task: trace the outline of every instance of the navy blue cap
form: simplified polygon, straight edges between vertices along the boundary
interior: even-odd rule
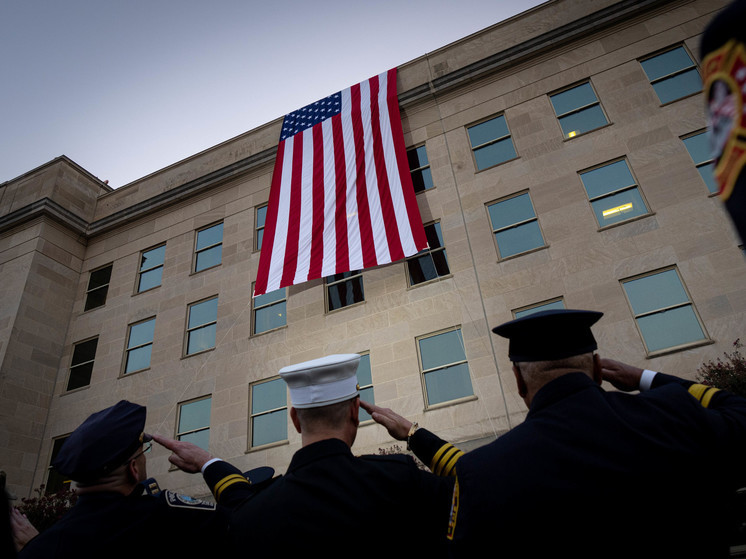
[[[600,312],[570,309],[554,309],[534,313],[505,323],[492,329],[494,333],[509,339],[509,359],[514,362],[523,362],[556,360],[592,352],[598,348],[590,327],[604,315]]]
[[[125,463],[137,450],[148,437],[143,433],[146,417],[146,407],[123,400],[115,405],[90,415],[66,440],[53,462],[52,466],[61,473],[76,481],[85,482],[94,481]]]

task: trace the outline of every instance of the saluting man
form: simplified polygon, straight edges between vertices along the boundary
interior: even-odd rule
[[[445,534],[453,485],[453,478],[438,477],[418,467],[410,455],[354,456],[351,450],[358,430],[360,401],[356,373],[360,358],[357,353],[327,356],[279,370],[289,389],[292,405],[289,416],[301,437],[302,447],[295,453],[285,474],[267,482],[258,492],[235,467],[213,458],[209,453],[188,443],[155,436],[154,440],[172,450],[171,462],[188,472],[202,472],[219,503],[232,509],[231,534],[237,551],[261,557],[279,554],[283,556],[376,557],[387,554],[397,557],[417,556],[442,558],[446,552]]]
[[[603,315],[594,311],[556,310],[536,313],[495,327],[493,332],[509,339],[509,353],[518,390],[529,409],[525,422],[486,445],[466,454],[392,411],[364,403],[363,407],[397,439],[407,441],[414,452],[435,472],[456,477],[449,532],[454,557],[476,557],[486,547],[505,557],[644,558],[712,558],[729,556],[729,534],[733,527],[730,508],[738,488],[746,485],[746,399],[712,387],[600,358],[591,328]],[[605,379],[622,391],[605,391],[600,386]]]
[[[146,407],[123,400],[115,405],[91,415],[66,439],[52,466],[73,481],[73,489],[78,496],[77,502],[63,518],[27,543],[18,558],[76,558],[109,558],[203,556],[224,551],[227,539],[227,519],[213,504],[165,490],[161,491],[153,478],[147,479],[145,453],[149,450],[151,437],[145,433]]]

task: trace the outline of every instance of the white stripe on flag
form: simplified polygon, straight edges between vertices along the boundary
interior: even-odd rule
[[[335,213],[336,199],[335,190],[336,186],[334,145],[331,119],[327,119],[322,125],[324,152],[324,216],[322,276],[325,277],[336,273],[336,244]]]

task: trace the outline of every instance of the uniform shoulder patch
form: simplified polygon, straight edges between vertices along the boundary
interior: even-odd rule
[[[162,492],[165,496],[166,502],[170,507],[179,508],[186,508],[211,511],[216,510],[216,504],[206,501],[185,495],[179,494],[169,490],[166,490]]]

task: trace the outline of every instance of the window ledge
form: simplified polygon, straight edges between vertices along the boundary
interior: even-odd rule
[[[426,406],[423,411],[425,412],[438,409],[444,408],[463,403],[473,401],[475,401],[479,398],[475,395],[472,395],[440,403]]]
[[[695,348],[713,344],[716,342],[711,339],[705,339],[669,348],[658,350],[654,352],[647,353],[646,358],[650,359],[678,352]]]

